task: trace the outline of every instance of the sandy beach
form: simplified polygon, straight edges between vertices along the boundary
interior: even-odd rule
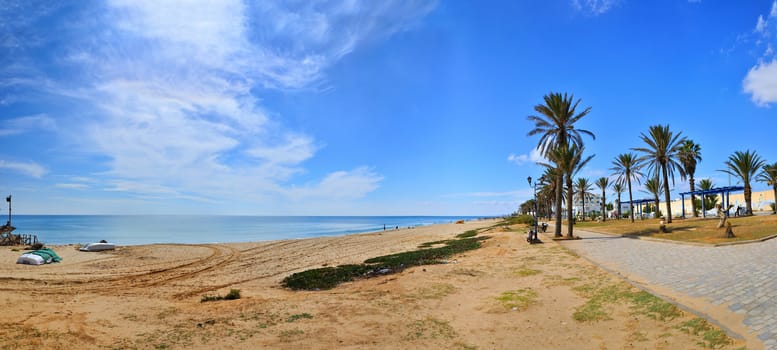
[[[602,319],[578,321],[573,316],[603,285],[630,291],[632,287],[551,241],[529,246],[521,233],[494,226],[495,221],[474,221],[461,224],[447,224],[347,236],[251,243],[190,245],[178,244],[127,246],[113,251],[94,253],[79,252],[73,245],[51,247],[64,259],[61,263],[38,266],[17,265],[18,248],[0,246],[0,349],[75,349],[251,349],[255,348],[316,349],[653,349],[700,348],[700,336],[686,333],[679,325],[695,317],[684,313],[663,321],[624,303],[607,304]],[[416,249],[421,243],[451,238],[468,230],[479,230],[481,236],[490,236],[479,249],[453,257],[447,263],[409,268],[400,273],[347,283],[326,291],[291,291],[280,286],[281,280],[292,273],[324,266],[358,263],[372,257]],[[232,289],[240,289],[241,299],[201,303],[203,295],[224,295]],[[725,348],[743,346],[738,340]]]

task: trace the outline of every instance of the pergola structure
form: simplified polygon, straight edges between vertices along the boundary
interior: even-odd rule
[[[721,194],[722,200],[722,204],[723,208],[728,208],[730,200],[730,193],[732,192],[745,190],[743,186],[725,186],[727,187],[714,188],[706,190],[699,190],[690,192],[684,192],[680,193],[681,197],[682,209],[682,217],[685,218],[684,195],[698,195],[700,196],[717,194]],[[704,201],[702,196],[701,202],[702,204],[702,211],[703,217],[706,217],[706,212],[707,208],[704,207]],[[726,211],[726,212],[728,216],[728,211]]]
[[[647,203],[655,202],[655,200],[653,199],[638,199],[640,200],[635,200],[631,201],[621,202],[621,205],[625,203],[629,203],[630,204],[630,208],[635,205],[639,205],[637,207],[640,220],[641,219],[643,219],[642,214],[642,204]],[[656,209],[658,209],[657,206],[656,204]]]

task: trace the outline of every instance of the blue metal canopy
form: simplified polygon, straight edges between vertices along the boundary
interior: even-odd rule
[[[744,186],[725,186],[727,187],[711,188],[713,189],[684,192],[680,193],[682,200],[681,199],[682,207],[682,217],[685,218],[684,196],[687,195],[701,195],[699,196],[718,194],[722,194],[722,205],[724,208],[728,207],[730,200],[729,196],[731,192],[740,191],[744,190]],[[706,217],[706,209],[708,209],[704,207],[704,200],[701,200],[703,217]]]

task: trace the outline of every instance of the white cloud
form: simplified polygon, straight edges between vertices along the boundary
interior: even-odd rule
[[[756,26],[755,31],[759,33],[765,33],[766,29],[767,29],[768,23],[763,17],[762,15],[759,15]]]
[[[185,198],[203,201],[222,198],[261,202],[287,197],[298,200],[308,197],[340,199],[357,199],[376,189],[384,177],[365,167],[333,172],[309,186],[294,185],[294,175],[305,172],[304,165],[324,143],[303,132],[286,129],[282,117],[265,111],[260,95],[268,89],[294,90],[320,87],[325,81],[324,71],[359,46],[410,28],[437,5],[434,1],[385,1],[366,5],[360,2],[295,2],[191,1],[109,0],[100,11],[88,11],[92,16],[69,24],[67,52],[57,52],[57,62],[79,79],[53,82],[20,55],[0,72],[0,87],[25,87],[76,100],[78,118],[59,125],[46,115],[24,117],[0,128],[0,137],[38,128],[68,128],[62,134],[71,136],[81,152],[107,159],[106,168],[88,188],[104,188],[108,191],[163,198]],[[17,32],[44,32],[53,26],[36,27],[33,19],[18,25],[11,20],[21,10],[0,4],[0,27],[12,23]],[[33,163],[3,163],[4,167],[41,177],[46,171]],[[14,47],[20,53],[36,44],[2,36],[0,48]],[[87,188],[76,181],[55,185],[61,188]],[[34,18],[44,18],[50,10],[40,9]],[[13,96],[0,96],[2,102]]]
[[[40,178],[48,172],[43,166],[31,161],[25,162],[12,162],[0,160],[0,169],[6,169],[20,173],[29,176],[36,178]]]
[[[546,163],[547,159],[542,156],[540,151],[536,148],[531,150],[529,154],[523,154],[519,155],[511,154],[507,157],[508,162],[514,163],[520,165],[530,162],[534,163],[541,162]]]
[[[770,18],[777,18],[777,0],[773,1],[769,15]]]
[[[757,105],[765,107],[772,103],[777,102],[777,57],[775,57],[774,44],[774,38],[770,31],[771,24],[774,18],[777,18],[777,0],[773,0],[770,11],[767,16],[759,15],[757,21],[755,29],[752,35],[755,36],[754,44],[754,49],[759,51],[763,50],[757,62],[747,73],[742,82],[744,92],[751,95],[751,100]]]
[[[56,121],[44,114],[37,114],[9,119],[0,124],[0,137],[24,133],[33,131],[46,130],[54,130],[56,127]]]
[[[587,14],[595,15],[599,15],[603,14],[607,12],[616,6],[619,2],[619,0],[572,0],[572,5],[579,11],[583,12]]]
[[[54,185],[59,188],[70,189],[86,189],[90,187],[86,184],[80,183],[61,183]]]
[[[767,106],[771,103],[777,102],[777,58],[770,62],[760,63],[750,69],[743,81],[743,87],[745,92],[751,94],[751,98],[758,106]]]
[[[247,151],[249,155],[256,157],[272,164],[298,164],[312,157],[316,150],[312,140],[308,137],[303,135],[286,135],[284,139],[279,145],[265,146],[258,146]]]
[[[323,180],[316,184],[301,188],[294,188],[287,192],[291,198],[299,199],[308,198],[349,199],[357,199],[362,197],[378,188],[379,184],[383,179],[383,177],[366,167],[360,167],[350,171],[337,171],[326,176]]]
[[[532,189],[526,189],[507,191],[496,192],[490,191],[477,192],[461,193],[456,193],[442,196],[446,198],[463,197],[474,197],[478,198],[501,197],[531,197],[533,194]],[[527,182],[526,187],[529,186]]]

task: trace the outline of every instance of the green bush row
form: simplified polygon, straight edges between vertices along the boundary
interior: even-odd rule
[[[422,249],[377,257],[368,259],[362,264],[341,265],[336,267],[330,267],[318,268],[295,273],[283,279],[282,285],[293,290],[321,290],[333,288],[339,284],[361,278],[367,278],[399,272],[406,268],[414,266],[443,263],[446,258],[458,253],[479,248],[482,241],[490,237],[485,236],[481,237],[472,237],[446,241],[443,247]]]

